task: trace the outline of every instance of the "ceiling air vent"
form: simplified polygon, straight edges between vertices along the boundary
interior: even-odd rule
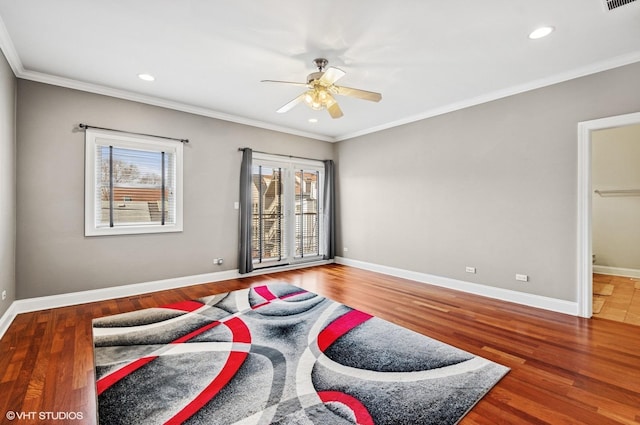
[[[609,10],[612,10],[625,5],[631,3],[635,2],[637,0],[604,0],[606,8]]]

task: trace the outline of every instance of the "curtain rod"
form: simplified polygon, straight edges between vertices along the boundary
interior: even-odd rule
[[[238,148],[238,151],[244,151],[245,149],[249,149],[253,152],[258,153],[269,155],[280,156],[290,158],[300,159],[314,161],[323,161],[316,158],[311,158],[298,156],[288,155],[279,154],[267,152],[262,151],[254,150],[250,148]]]
[[[189,143],[189,139],[183,139],[170,137],[153,135],[144,133],[134,132],[122,130],[106,128],[102,127],[93,126],[81,123],[80,122],[79,128],[83,129],[87,129],[91,128],[110,131],[133,134],[143,136],[153,137],[158,138],[178,141],[184,143]]]

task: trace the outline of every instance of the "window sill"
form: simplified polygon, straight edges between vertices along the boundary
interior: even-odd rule
[[[135,234],[145,234],[168,233],[182,232],[183,230],[181,225],[150,225],[146,226],[117,227],[111,228],[85,228],[85,237],[102,236],[128,235]]]

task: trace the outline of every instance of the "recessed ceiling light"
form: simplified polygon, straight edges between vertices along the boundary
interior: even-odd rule
[[[317,123],[318,121],[319,120],[315,118],[312,118],[308,119],[308,122],[311,123]]]
[[[529,34],[529,38],[532,39],[539,39],[547,36],[553,32],[555,28],[551,26],[544,26],[536,29]]]
[[[155,77],[149,74],[143,73],[142,74],[138,74],[138,78],[145,81],[154,81],[155,79]]]

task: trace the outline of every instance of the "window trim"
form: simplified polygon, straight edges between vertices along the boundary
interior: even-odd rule
[[[85,134],[85,236],[95,236],[179,232],[183,232],[183,144],[178,141],[172,141],[150,136],[143,136],[98,129],[87,128]],[[105,139],[115,147],[146,150],[159,152],[166,151],[174,153],[176,162],[175,173],[175,223],[131,225],[119,227],[96,227],[96,201],[97,193],[96,170],[96,146],[105,144]]]

